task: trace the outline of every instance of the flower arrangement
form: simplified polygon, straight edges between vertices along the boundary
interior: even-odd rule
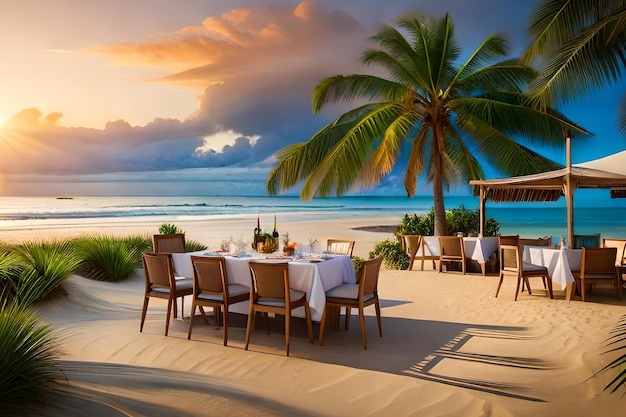
[[[289,234],[285,233],[284,235],[283,233],[283,252],[288,256],[292,256],[295,254],[296,242],[290,240]]]

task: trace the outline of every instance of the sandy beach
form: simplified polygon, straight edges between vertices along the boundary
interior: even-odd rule
[[[565,301],[563,291],[556,289],[553,301],[537,288],[532,296],[524,291],[514,303],[514,282],[505,282],[499,298],[494,298],[498,277],[494,275],[439,273],[428,268],[424,271],[382,271],[379,285],[382,307],[383,338],[378,338],[373,307],[367,308],[368,350],[362,348],[358,320],[352,319],[350,330],[328,331],[323,346],[308,343],[304,323],[295,319],[290,358],[284,356],[284,342],[280,327],[270,335],[256,333],[248,351],[244,351],[245,317],[236,315],[229,329],[229,347],[222,346],[222,329],[196,321],[192,340],[187,340],[188,321],[173,319],[168,337],[163,336],[165,302],[151,301],[144,332],[138,332],[144,284],[143,270],[139,268],[127,282],[115,283],[96,282],[74,275],[63,285],[65,294],[57,294],[38,307],[37,314],[56,328],[62,352],[60,360],[67,382],[46,409],[32,415],[45,416],[97,416],[523,416],[617,416],[623,413],[624,399],[602,391],[613,375],[593,375],[615,356],[603,353],[606,338],[626,311],[626,301],[620,301],[612,294],[596,292],[589,302]],[[228,216],[210,219],[117,219],[92,223],[66,220],[1,228],[0,241],[16,241],[97,231],[110,234],[155,233],[163,222],[174,223],[186,230],[187,236],[217,249],[223,239],[251,236],[257,216]],[[329,238],[350,238],[356,240],[354,254],[365,258],[378,240],[391,236],[384,226],[397,224],[398,218],[301,219],[284,215],[278,228],[300,243],[312,236],[322,242]]]

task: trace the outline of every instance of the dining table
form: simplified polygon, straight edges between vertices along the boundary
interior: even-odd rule
[[[571,301],[571,297],[575,287],[575,282],[574,273],[580,272],[581,267],[582,249],[558,249],[540,246],[532,246],[524,245],[522,258],[523,262],[546,267],[553,283],[560,285],[565,292],[567,301]]]
[[[494,254],[498,249],[499,245],[499,241],[498,237],[463,237],[463,241],[466,258],[476,261],[480,266],[482,275],[486,275],[486,264],[493,253]],[[439,241],[437,236],[424,236],[425,248],[424,252],[433,255],[440,255]],[[417,255],[421,255],[421,249]]]
[[[309,257],[288,257],[259,254],[240,256],[202,251],[183,253],[172,253],[173,265],[176,277],[191,278],[194,274],[190,256],[224,256],[226,263],[226,270],[228,278],[230,284],[238,284],[250,287],[251,283],[251,275],[249,267],[249,261],[274,262],[288,262],[288,268],[290,288],[305,292],[310,307],[312,320],[319,322],[324,309],[326,298],[325,294],[328,290],[343,284],[356,284],[356,276],[351,256],[332,254],[314,254]],[[229,311],[248,315],[249,303],[238,303],[230,306]],[[293,315],[297,317],[305,317],[304,308],[300,307],[293,311]]]

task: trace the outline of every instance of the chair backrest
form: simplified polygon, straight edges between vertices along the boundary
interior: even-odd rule
[[[439,236],[440,252],[441,256],[464,257],[463,242],[462,237],[456,236]]]
[[[616,258],[616,265],[626,265],[626,239],[614,238],[602,238],[602,247],[606,248],[609,247],[614,247],[617,249]]]
[[[601,274],[609,273],[616,274],[615,257],[616,259],[617,248],[596,248],[582,247],[581,271],[581,275],[603,273]]]
[[[574,241],[571,247],[575,249],[579,249],[583,247],[594,248],[600,248],[601,240],[601,234],[597,234],[581,235],[574,234],[573,237]]]
[[[418,251],[423,245],[423,235],[402,235],[402,240],[404,251],[411,257],[415,257]],[[423,254],[423,250],[421,253]]]
[[[524,246],[537,246],[550,247],[551,245],[551,237],[541,237],[539,238],[520,238],[519,241],[519,245],[521,250],[522,250]]]
[[[377,293],[377,289],[379,274],[381,266],[383,260],[383,256],[379,256],[369,260],[364,261],[362,265],[361,271],[361,275],[359,281],[359,296],[368,295],[368,294]]]
[[[204,292],[215,293],[223,293],[225,288],[228,289],[228,280],[226,270],[226,262],[224,257],[191,256],[191,260],[193,267],[194,293],[197,294]]]
[[[520,240],[518,235],[513,235],[509,236],[499,236],[499,253],[501,269],[519,269],[521,265]]]
[[[259,297],[264,297],[284,299],[289,303],[289,287],[288,262],[273,262],[251,261],[249,265],[251,273],[252,285],[251,287],[254,301]]]
[[[327,252],[352,256],[354,247],[355,241],[349,240],[331,239],[327,239]]]
[[[165,254],[143,253],[142,258],[146,283],[146,289],[149,290],[152,286],[167,287],[173,287],[174,274],[173,265],[171,254]]]
[[[155,253],[186,253],[185,238],[185,234],[154,234],[153,237],[153,248]]]

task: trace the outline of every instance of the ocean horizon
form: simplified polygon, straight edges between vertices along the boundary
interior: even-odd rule
[[[274,214],[280,216],[318,218],[392,217],[397,216],[397,224],[406,213],[427,213],[433,206],[433,196],[418,196],[411,198],[400,196],[355,196],[316,198],[310,201],[304,201],[296,196],[89,196],[69,197],[2,197],[0,208],[0,228],[52,221],[78,221],[84,219],[92,222],[109,218],[146,218],[151,216],[172,219],[209,217],[231,215],[260,215],[264,222],[270,222]],[[493,217],[500,223],[500,234],[519,234],[523,236],[563,236],[567,234],[565,201],[561,200],[553,203],[487,203],[486,218]],[[592,197],[575,202],[574,212],[575,234],[592,234],[599,233],[604,237],[615,237],[626,238],[626,219],[623,215],[624,201],[605,198],[600,199]],[[471,196],[445,196],[446,209],[458,208],[462,205],[469,209],[478,209],[479,198]]]

